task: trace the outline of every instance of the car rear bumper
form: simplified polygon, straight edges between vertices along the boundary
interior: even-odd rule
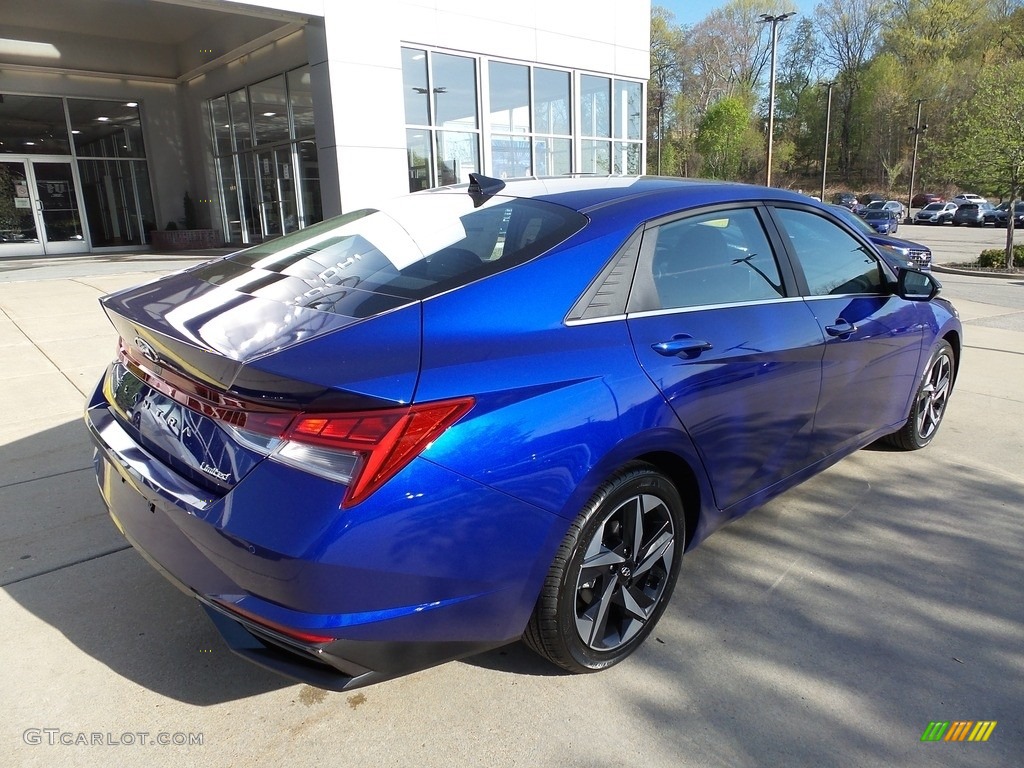
[[[431,491],[418,494],[385,486],[365,503],[341,511],[337,486],[325,498],[316,490],[328,482],[316,478],[307,486],[295,487],[302,472],[267,461],[222,497],[214,498],[175,473],[135,443],[96,393],[85,417],[96,448],[94,463],[99,490],[114,522],[133,547],[180,589],[200,600],[232,650],[263,667],[317,686],[337,690],[362,686],[506,644],[521,636],[566,523],[557,517],[423,460],[406,469],[418,474],[407,482]],[[279,527],[263,539],[268,514],[283,518]]]

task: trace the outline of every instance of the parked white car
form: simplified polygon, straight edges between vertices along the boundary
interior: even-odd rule
[[[952,202],[959,206],[966,203],[979,204],[987,202],[987,200],[982,196],[970,193],[962,193],[952,198],[951,202]]]

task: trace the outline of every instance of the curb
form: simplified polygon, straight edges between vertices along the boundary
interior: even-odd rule
[[[933,272],[958,275],[1002,279],[1015,279],[1024,280],[1024,272],[1012,273],[984,271],[957,268],[933,263],[931,266]]]

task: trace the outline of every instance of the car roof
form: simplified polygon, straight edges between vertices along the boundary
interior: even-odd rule
[[[619,206],[626,208],[642,203],[649,218],[676,210],[723,202],[767,200],[787,201],[819,205],[808,196],[787,190],[741,183],[711,180],[652,176],[615,176],[570,175],[553,177],[538,177],[504,180],[504,186],[496,194],[509,197],[530,198],[562,205],[586,214],[604,208]],[[464,184],[430,190],[418,194],[465,193],[470,185]]]

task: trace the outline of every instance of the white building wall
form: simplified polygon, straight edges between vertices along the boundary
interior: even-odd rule
[[[410,44],[640,79],[649,77],[649,0],[518,0],[514,3],[482,2],[478,0],[380,0],[355,6],[339,2],[324,3],[324,38],[311,47],[311,65],[330,75],[330,125],[317,123],[322,179],[337,168],[338,199],[325,188],[324,210],[328,214],[364,207],[408,191],[401,47]],[[318,107],[326,102],[326,93],[316,93]],[[322,76],[313,80],[325,88],[329,79]],[[291,4],[282,2],[278,7],[292,9]]]

